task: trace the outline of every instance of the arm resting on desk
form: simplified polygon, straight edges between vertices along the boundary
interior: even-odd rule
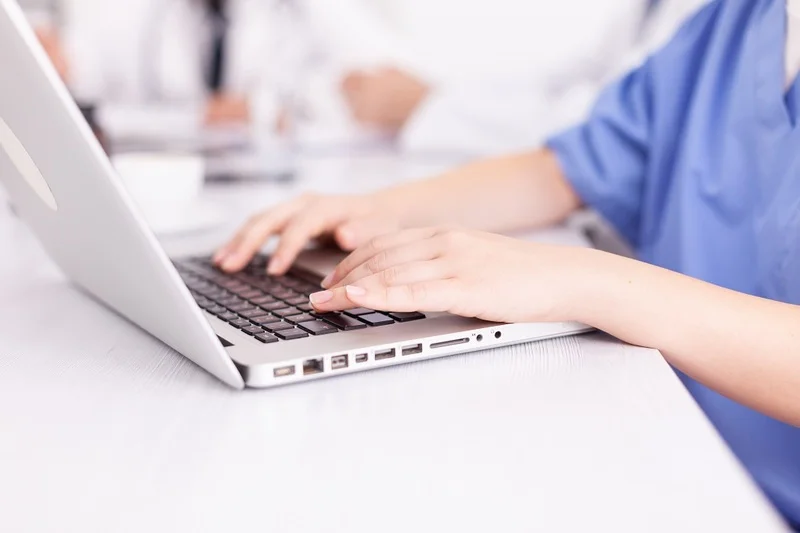
[[[728,290],[679,274],[639,262],[593,251],[596,255],[593,266],[603,272],[584,286],[586,294],[578,318],[633,344],[658,348],[671,364],[703,384],[741,403],[793,425],[800,426],[800,307],[759,298]]]

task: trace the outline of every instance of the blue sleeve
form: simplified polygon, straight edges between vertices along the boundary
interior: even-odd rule
[[[690,92],[699,68],[699,50],[710,32],[720,3],[712,2],[699,12],[682,27],[669,43],[640,66],[609,86],[602,92],[586,122],[553,137],[546,144],[555,154],[565,175],[584,203],[598,211],[630,243],[637,246],[642,217],[642,197],[648,180],[665,180],[669,177],[650,170],[654,152],[663,147],[658,144],[674,131],[664,132],[665,126],[679,123],[674,119],[686,113],[675,94],[683,90]]]
[[[648,73],[648,65],[645,64],[606,89],[599,98],[589,119],[583,124],[566,131],[548,141],[547,145],[555,154],[566,177],[585,204],[595,209],[607,220],[631,243],[635,243],[638,232],[643,181],[648,160],[651,94]]]

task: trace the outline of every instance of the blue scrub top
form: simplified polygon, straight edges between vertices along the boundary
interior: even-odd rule
[[[688,21],[669,44],[638,68],[604,91],[587,122],[550,140],[548,146],[555,152],[569,181],[587,204],[597,209],[635,246],[641,259],[734,290],[800,305],[800,88],[797,81],[785,92],[786,0],[731,0],[713,2]],[[690,391],[771,500],[794,525],[800,525],[800,430],[758,413],[717,394],[685,376],[681,376]]]

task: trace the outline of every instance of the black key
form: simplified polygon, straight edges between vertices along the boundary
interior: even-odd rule
[[[250,326],[242,329],[242,331],[248,334],[249,335],[253,336],[266,333],[263,329],[257,326]]]
[[[249,285],[243,284],[243,287],[239,289],[230,289],[230,291],[241,298],[246,299],[250,297],[254,297],[262,293],[254,289]]]
[[[262,281],[253,281],[251,284],[258,289],[263,291],[267,293],[270,293],[275,290],[281,288],[281,286],[274,282],[261,280]]]
[[[307,297],[303,296],[299,296],[297,297],[285,300],[286,303],[293,306],[296,306],[304,304],[308,304],[309,300]]]
[[[208,312],[217,316],[219,316],[224,314],[228,312],[228,310],[223,306],[216,305],[206,310],[208,311]]]
[[[243,300],[237,297],[233,296],[229,296],[227,297],[218,299],[217,302],[222,305],[228,306],[230,305],[234,305],[245,302]]]
[[[284,300],[295,298],[301,295],[291,289],[287,289],[278,289],[268,292],[272,295],[277,298]]]
[[[248,319],[252,319],[256,317],[264,316],[264,311],[255,307],[254,309],[247,310],[239,312],[239,315],[243,317]]]
[[[373,314],[363,315],[357,318],[370,326],[380,326],[392,324],[394,323],[394,320],[384,315],[377,313],[371,313]]]
[[[287,330],[294,329],[294,325],[290,324],[286,322],[277,322],[277,323],[262,325],[267,331],[275,333],[275,332]]]
[[[261,342],[266,344],[275,343],[279,341],[275,336],[265,333],[260,335],[256,335],[255,338]]]
[[[389,317],[399,322],[407,322],[425,319],[426,317],[424,314],[416,312],[409,312],[407,313],[389,313]]]
[[[270,312],[281,309],[285,309],[286,308],[286,304],[285,303],[276,301],[276,302],[265,304],[263,305],[259,305],[260,308]]]
[[[280,322],[280,318],[270,315],[262,316],[255,317],[250,319],[253,323],[260,325],[272,324]]]
[[[225,313],[218,315],[217,315],[220,319],[225,321],[228,322],[239,319],[239,316],[235,313],[229,312],[225,312]]]
[[[304,304],[295,306],[300,310],[304,312],[309,312],[313,311],[313,305],[312,307],[309,303]]]
[[[293,340],[303,338],[310,336],[306,332],[298,329],[294,329],[280,331],[275,334],[281,339],[286,340]]]
[[[239,313],[250,310],[257,310],[258,308],[247,302],[237,304],[228,306],[227,306],[229,310]]]
[[[295,324],[299,324],[305,322],[309,322],[317,320],[312,316],[308,314],[300,314],[298,315],[294,315],[286,318],[286,321]]]
[[[237,280],[231,279],[222,282],[218,284],[228,290],[234,293],[245,289],[249,289],[249,285]]]
[[[315,336],[328,334],[335,333],[339,332],[339,329],[323,321],[314,321],[312,322],[304,322],[299,324],[298,327],[313,334]]]
[[[366,324],[354,318],[345,315],[335,314],[321,315],[321,318],[330,324],[340,329],[347,331],[366,328]]]
[[[263,295],[263,292],[258,290],[253,289],[249,289],[249,290],[242,292],[239,293],[239,297],[249,300],[253,298],[257,298]]]
[[[205,296],[209,298],[214,300],[218,300],[222,298],[230,297],[232,295],[223,289],[215,288],[205,292]]]
[[[313,293],[318,292],[322,289],[319,285],[307,284],[303,284],[295,289],[307,296]]]
[[[376,311],[363,308],[357,308],[345,311],[346,314],[355,317],[357,317],[374,313]]]
[[[286,308],[274,310],[272,312],[273,315],[283,318],[295,315],[303,314],[300,311],[294,308],[290,308],[286,307]]]
[[[266,295],[261,294],[261,296],[254,298],[249,299],[250,302],[256,305],[260,306],[266,304],[275,303],[277,300],[273,297]]]
[[[242,329],[243,328],[249,327],[251,324],[249,320],[243,319],[239,319],[228,322],[234,327]]]

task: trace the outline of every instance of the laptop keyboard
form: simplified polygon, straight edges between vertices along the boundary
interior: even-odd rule
[[[229,274],[217,269],[208,257],[176,261],[175,266],[198,305],[208,313],[262,342],[268,344],[361,329],[384,326],[400,322],[408,322],[427,318],[423,313],[386,313],[362,308],[354,309],[341,313],[315,313],[310,303],[309,295],[320,290],[321,278],[312,273],[296,267],[285,276],[277,277],[268,276],[265,272],[268,257],[258,256],[241,273]]]

